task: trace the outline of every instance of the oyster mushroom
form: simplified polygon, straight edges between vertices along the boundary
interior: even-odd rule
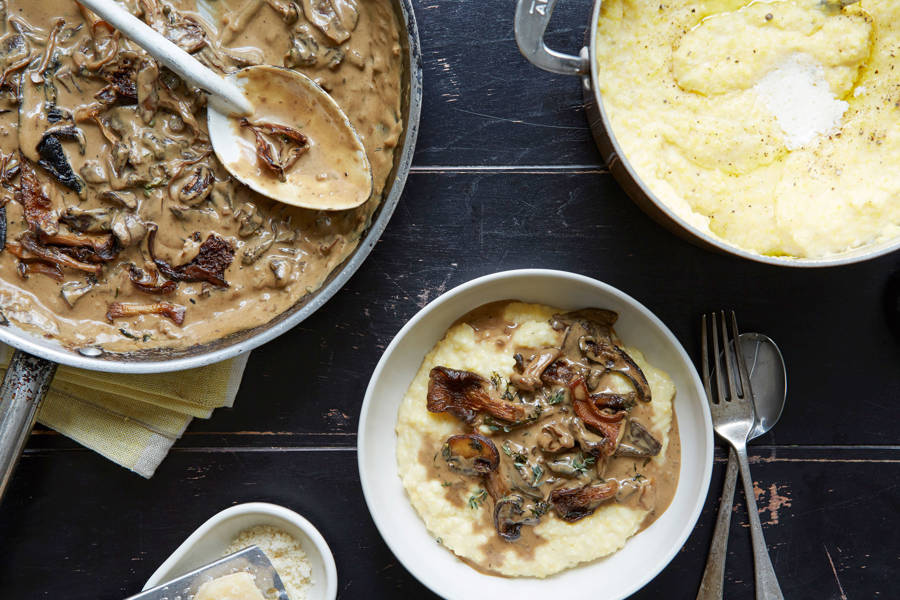
[[[613,456],[621,456],[645,458],[658,455],[663,445],[642,425],[638,421],[631,419],[626,425],[624,434],[615,451]]]
[[[437,366],[430,371],[427,398],[427,409],[431,412],[447,412],[468,423],[473,422],[478,412],[484,412],[493,417],[509,423],[517,423],[527,419],[526,405],[512,403],[490,395],[487,390],[491,383],[476,373]]]
[[[601,483],[575,488],[556,489],[551,492],[548,500],[559,517],[564,521],[573,522],[592,514],[599,505],[615,497],[620,485],[616,480],[609,480]]]
[[[546,348],[538,353],[527,365],[522,373],[513,373],[510,378],[510,382],[515,386],[520,389],[531,391],[535,390],[543,385],[541,377],[546,368],[555,361],[560,355],[562,351],[558,348]]]
[[[148,230],[146,225],[140,218],[132,214],[119,212],[113,218],[111,224],[111,229],[112,233],[123,247],[127,247],[132,246],[140,242],[146,235]]]
[[[469,476],[478,476],[497,469],[499,462],[499,452],[491,440],[477,433],[470,433],[451,436],[447,440],[442,448],[442,455],[451,470],[458,473]]]
[[[526,517],[524,506],[525,502],[522,496],[513,494],[504,497],[495,502],[494,513],[494,525],[501,538],[508,542],[515,542],[521,535],[521,528],[525,525],[532,526],[538,523],[540,519],[533,517]]]

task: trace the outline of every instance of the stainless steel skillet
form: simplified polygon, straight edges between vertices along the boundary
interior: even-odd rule
[[[403,113],[405,128],[402,146],[395,156],[394,165],[382,202],[356,250],[337,268],[332,272],[322,287],[264,325],[238,332],[212,342],[179,350],[150,350],[126,354],[107,353],[98,348],[88,347],[76,351],[65,348],[52,340],[24,331],[0,316],[0,341],[16,349],[0,391],[0,500],[8,485],[12,471],[28,438],[38,410],[59,364],[97,371],[124,373],[155,373],[195,368],[228,359],[253,349],[291,329],[317,310],[340,289],[361,265],[384,230],[400,198],[411,164],[418,131],[422,100],[422,59],[417,28],[411,0],[391,0],[402,28],[400,39],[404,49],[405,75],[403,83]]]
[[[517,0],[515,19],[515,35],[520,51],[535,66],[554,73],[581,77],[586,113],[593,136],[603,159],[613,175],[632,200],[650,217],[677,235],[701,247],[755,261],[779,266],[802,267],[823,267],[845,265],[872,259],[900,249],[900,238],[866,246],[828,258],[809,259],[760,255],[734,246],[697,228],[683,219],[657,197],[636,173],[615,137],[598,86],[598,71],[604,67],[596,61],[597,28],[603,0],[594,0],[591,19],[585,36],[586,46],[582,47],[578,56],[565,54],[548,48],[543,39],[544,34],[558,0]]]

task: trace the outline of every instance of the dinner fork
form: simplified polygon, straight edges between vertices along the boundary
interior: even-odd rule
[[[753,396],[748,371],[738,339],[739,334],[734,311],[730,313],[731,341],[729,337],[725,310],[718,314],[721,326],[722,355],[719,348],[719,335],[715,314],[703,315],[701,331],[702,345],[701,367],[704,385],[716,433],[731,446],[738,459],[747,504],[754,558],[756,596],[757,600],[783,600],[783,596],[767,549],[757,509],[753,481],[749,470],[746,443],[754,424]],[[709,355],[710,337],[712,348],[712,355],[716,361],[715,376],[715,396],[710,382]],[[722,591],[720,587],[708,597],[722,598]],[[709,321],[711,329],[711,337],[706,327]],[[723,355],[724,366],[718,362]]]

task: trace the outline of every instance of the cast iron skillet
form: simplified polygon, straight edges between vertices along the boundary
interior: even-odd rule
[[[515,35],[520,51],[534,65],[550,72],[581,77],[586,112],[594,139],[610,171],[634,202],[653,219],[677,235],[701,247],[759,262],[780,266],[803,267],[821,267],[845,265],[872,259],[900,249],[900,238],[858,248],[841,254],[819,259],[766,256],[744,250],[697,228],[683,219],[661,201],[639,177],[624,154],[613,132],[597,85],[599,64],[593,58],[596,54],[596,35],[602,0],[595,0],[590,23],[586,34],[587,46],[583,47],[578,56],[564,54],[546,47],[543,37],[557,0],[518,0],[515,18]]]
[[[403,82],[403,114],[405,125],[403,146],[396,155],[394,167],[387,186],[387,193],[358,247],[344,262],[329,275],[322,287],[264,325],[238,332],[206,344],[192,346],[182,350],[157,349],[124,354],[108,353],[98,348],[89,347],[75,351],[67,349],[49,339],[23,331],[0,316],[0,340],[16,349],[0,390],[0,500],[6,490],[12,472],[33,426],[39,406],[44,397],[59,364],[90,370],[123,373],[156,373],[194,368],[225,360],[251,350],[296,326],[320,307],[340,289],[360,266],[376,243],[397,205],[411,165],[418,129],[422,100],[422,61],[417,28],[411,0],[392,0],[405,36],[401,35],[405,50],[406,76]]]

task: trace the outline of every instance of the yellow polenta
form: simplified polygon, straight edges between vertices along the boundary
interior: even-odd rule
[[[598,85],[616,137],[637,172],[659,198],[692,224],[743,248],[762,254],[817,258],[900,236],[900,19],[900,3],[896,0],[865,0],[841,10],[827,9],[820,0],[755,1],[737,0],[665,0],[603,0],[597,36]],[[812,127],[806,122],[836,109],[834,126],[821,128],[808,139],[792,139],[791,127]],[[798,82],[798,72],[812,79]],[[822,94],[831,99],[823,105]]]
[[[429,532],[446,547],[471,563],[487,568],[488,560],[484,548],[489,536],[497,536],[493,526],[473,527],[473,522],[490,520],[489,508],[482,506],[475,508],[455,504],[447,499],[441,481],[430,477],[420,458],[435,451],[435,440],[442,440],[461,431],[459,421],[448,415],[427,412],[426,405],[429,371],[435,366],[471,371],[488,378],[494,373],[507,379],[513,374],[514,360],[510,352],[488,340],[478,340],[472,327],[462,322],[451,328],[440,342],[427,354],[400,407],[397,426],[397,456],[400,477],[412,504],[423,520]],[[545,541],[536,546],[532,555],[524,556],[510,548],[498,562],[494,557],[491,569],[507,576],[545,577],[574,566],[615,552],[638,530],[648,511],[615,503],[608,503],[598,508],[593,515],[569,524],[548,513],[533,530]],[[547,321],[554,315],[565,311],[541,305],[510,303],[504,308],[503,319],[518,324],[512,339],[513,345],[536,349],[559,344],[561,333],[552,329]],[[648,380],[652,391],[650,430],[663,444],[662,452],[651,460],[662,462],[666,454],[673,414],[674,385],[666,373],[649,365],[639,351],[627,347],[628,353],[640,367]],[[480,485],[473,480],[470,491],[474,493]]]

